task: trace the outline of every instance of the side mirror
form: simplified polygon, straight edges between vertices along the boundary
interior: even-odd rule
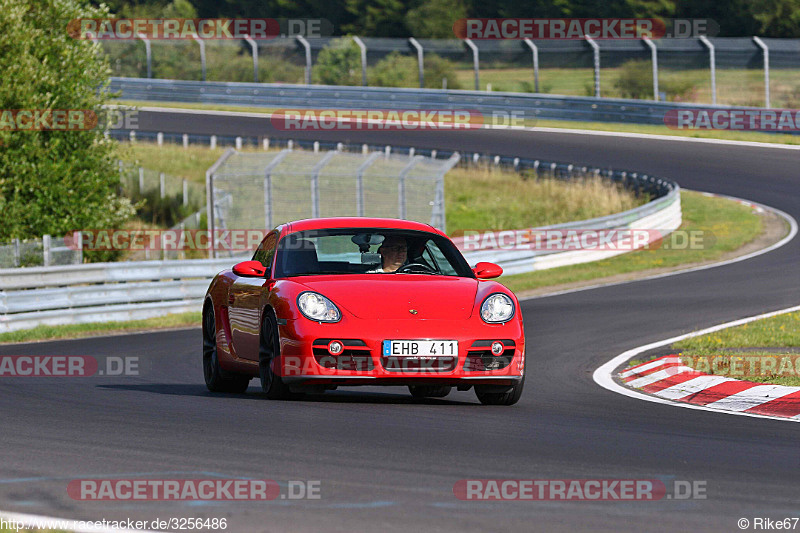
[[[244,277],[264,277],[267,269],[258,261],[251,260],[242,262],[235,265],[232,270],[236,275]]]
[[[487,262],[478,262],[472,270],[478,279],[490,279],[498,277],[502,275],[503,271],[502,267],[493,263]]]

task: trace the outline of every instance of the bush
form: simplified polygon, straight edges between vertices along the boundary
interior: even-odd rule
[[[314,83],[329,85],[361,85],[361,62],[360,47],[350,38],[346,37],[333,40],[321,50],[312,71]]]
[[[642,60],[630,60],[621,65],[619,69],[617,78],[614,82],[613,86],[622,98],[643,99],[652,99],[653,95],[653,88],[652,65],[650,61]]]
[[[406,55],[396,52],[392,52],[376,64],[370,71],[368,77],[368,83],[372,86],[399,87],[419,87],[419,69],[416,56]],[[424,84],[426,88],[442,88],[442,78],[448,78],[448,89],[460,89],[453,64],[449,61],[435,54],[431,54],[424,57]]]

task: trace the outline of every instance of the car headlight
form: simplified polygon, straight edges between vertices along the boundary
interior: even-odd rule
[[[514,304],[510,297],[502,293],[494,293],[487,297],[482,304],[480,313],[483,320],[488,323],[500,323],[509,321],[515,314]]]
[[[316,292],[304,292],[299,295],[297,300],[300,311],[308,319],[319,322],[338,322],[341,318],[341,313],[337,307],[326,297]]]

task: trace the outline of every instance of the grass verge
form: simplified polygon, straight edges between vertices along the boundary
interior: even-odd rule
[[[800,386],[800,315],[799,311],[752,322],[747,324],[684,340],[672,345],[672,349],[676,351],[689,366],[703,372],[756,382],[770,383],[791,386]]]
[[[110,322],[77,324],[53,326],[40,326],[30,329],[10,332],[0,333],[0,343],[14,343],[79,338],[129,332],[199,326],[201,322],[201,312],[189,312],[126,322]]]
[[[638,251],[595,262],[501,277],[500,281],[512,290],[518,293],[539,288],[607,278],[637,272],[675,267],[682,265],[717,260],[724,254],[735,250],[753,240],[762,232],[763,224],[761,217],[748,207],[724,198],[710,197],[697,192],[681,190],[683,221],[681,229],[687,232],[703,232],[703,246],[698,249],[684,249],[668,246]],[[671,243],[668,237],[664,244]]]

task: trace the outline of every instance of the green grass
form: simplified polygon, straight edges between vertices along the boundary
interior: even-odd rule
[[[527,127],[543,127],[586,130],[675,136],[680,137],[701,138],[796,145],[800,144],[800,135],[778,134],[759,132],[719,130],[676,130],[660,125],[633,124],[605,122],[592,122],[546,119],[526,120],[523,125]],[[228,111],[266,114],[274,112],[277,108],[171,102],[156,102],[127,100],[118,102],[120,104],[139,107],[154,106],[166,108]]]
[[[517,292],[544,287],[597,279],[623,274],[717,259],[723,254],[737,249],[757,237],[762,232],[762,220],[750,208],[726,199],[709,197],[696,192],[681,190],[683,221],[681,230],[711,232],[714,238],[705,240],[703,249],[671,249],[661,248],[632,252],[601,261],[501,277],[500,281],[513,291]]]
[[[800,311],[756,321],[704,335],[683,340],[672,345],[672,348],[685,359],[694,358],[690,366],[704,372],[711,366],[709,373],[758,382],[771,383],[790,386],[800,386],[800,369],[797,364],[800,360],[800,354],[786,349],[800,347]],[[760,355],[775,356],[778,370],[785,365],[783,372],[771,372],[770,368],[761,366],[759,362],[748,361],[746,358]],[[736,368],[731,371],[730,364],[719,364],[716,369],[708,362],[713,361],[712,356],[724,355],[723,361],[740,360],[746,375]],[[731,348],[739,348],[744,349],[733,352],[727,351]]]
[[[38,326],[31,329],[0,333],[0,343],[13,343],[48,340],[69,339],[141,330],[150,330],[196,326],[201,324],[201,312],[194,312],[175,314],[127,322],[108,322],[53,326]]]

